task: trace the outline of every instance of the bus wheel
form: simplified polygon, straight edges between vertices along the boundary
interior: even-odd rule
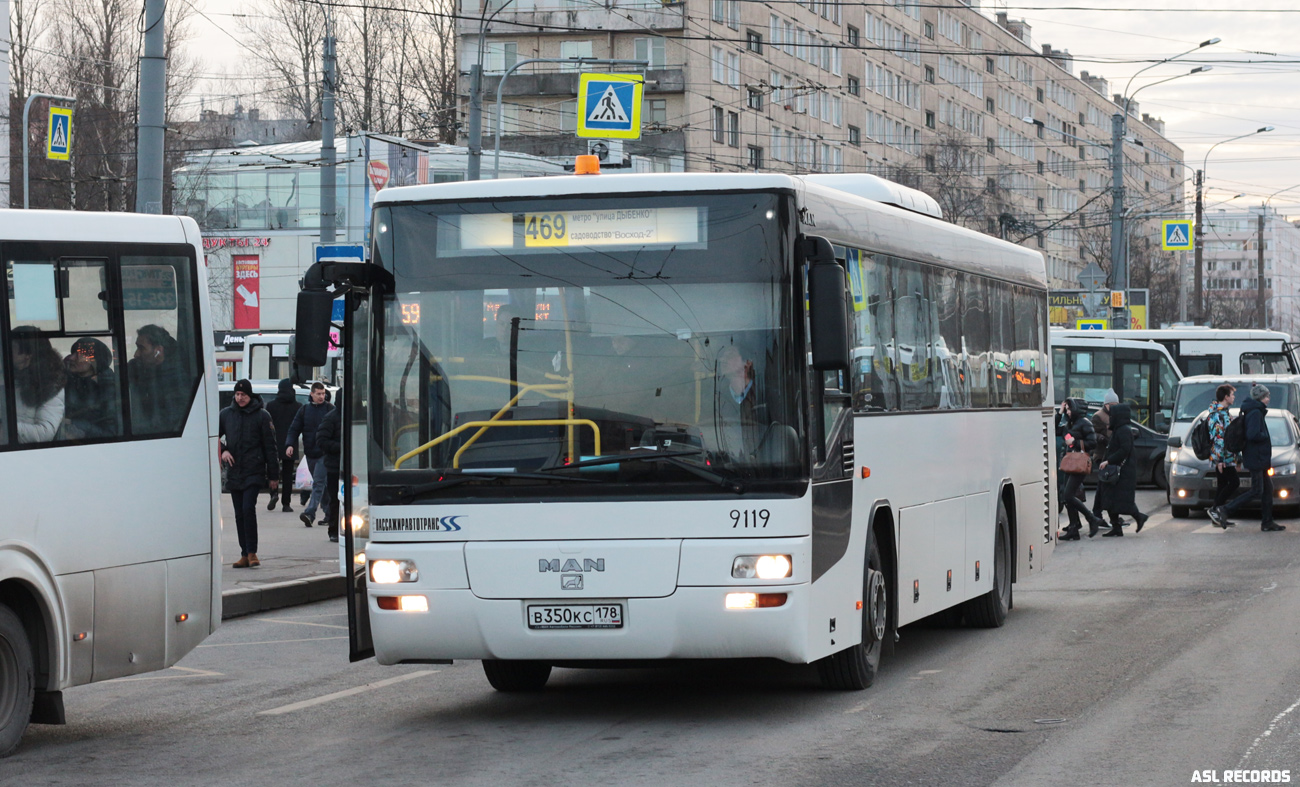
[[[0,757],[9,756],[17,746],[28,724],[34,700],[34,674],[33,653],[25,630],[19,618],[7,607],[0,605]]]
[[[993,587],[988,593],[966,602],[965,609],[966,620],[971,626],[985,628],[995,628],[1003,625],[1010,607],[1012,598],[1011,569],[1011,555],[1009,531],[1009,520],[1003,502],[999,501],[997,515],[993,581]]]
[[[532,661],[485,660],[482,663],[487,679],[494,689],[505,692],[515,692],[536,691],[542,689],[548,680],[552,669],[551,665]]]
[[[873,539],[864,577],[864,598],[861,642],[844,650],[826,657],[817,662],[820,679],[825,687],[834,690],[861,690],[871,686],[878,671],[883,644],[889,633],[889,615],[888,582],[878,548]]]

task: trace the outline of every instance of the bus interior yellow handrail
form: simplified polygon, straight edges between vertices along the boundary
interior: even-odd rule
[[[462,424],[399,458],[395,463],[395,468],[399,469],[406,460],[471,428],[513,426],[589,426],[594,432],[594,451],[596,456],[600,456],[600,427],[591,419],[540,419],[497,421],[473,421]],[[459,467],[454,463],[452,467]]]

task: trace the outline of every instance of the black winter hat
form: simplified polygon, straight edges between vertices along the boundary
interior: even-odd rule
[[[243,392],[251,397],[253,394],[253,390],[250,381],[246,379],[240,379],[235,383],[234,390],[235,393]]]

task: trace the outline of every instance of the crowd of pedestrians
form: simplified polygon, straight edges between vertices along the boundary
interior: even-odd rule
[[[312,383],[310,403],[299,404],[291,380],[281,380],[275,399],[265,404],[247,379],[236,382],[234,402],[220,414],[221,461],[227,468],[227,486],[234,504],[241,558],[233,564],[234,569],[259,566],[256,500],[263,488],[269,489],[268,511],[273,511],[278,503],[284,512],[292,512],[291,499],[299,462],[304,463],[311,477],[311,488],[299,517],[305,526],[312,527],[318,509],[325,511],[319,525],[326,527],[329,541],[338,542],[338,499],[341,435],[339,412],[329,401],[328,391],[321,382]]]
[[[1129,405],[1121,404],[1114,391],[1107,391],[1100,412],[1090,416],[1086,401],[1076,398],[1066,399],[1060,406],[1056,430],[1060,463],[1058,498],[1058,512],[1062,507],[1068,511],[1069,523],[1058,535],[1060,541],[1080,540],[1081,517],[1089,523],[1089,537],[1095,537],[1108,522],[1101,515],[1106,513],[1110,528],[1102,537],[1123,537],[1123,515],[1133,516],[1136,522],[1135,533],[1142,530],[1148,518],[1136,506],[1137,463],[1132,461],[1135,435]],[[1084,480],[1095,471],[1098,482],[1092,509],[1087,508]]]

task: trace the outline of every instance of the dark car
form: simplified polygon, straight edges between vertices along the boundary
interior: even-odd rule
[[[1272,467],[1270,471],[1274,487],[1274,505],[1291,508],[1300,505],[1300,478],[1297,474],[1297,463],[1300,459],[1296,442],[1300,435],[1300,423],[1290,411],[1270,408],[1266,419],[1272,444]],[[1209,460],[1198,459],[1190,447],[1178,447],[1171,467],[1169,495],[1172,515],[1177,518],[1189,516],[1192,509],[1204,509],[1212,505],[1217,487],[1217,476],[1212,473]],[[1250,487],[1250,474],[1243,469],[1238,470],[1243,492]],[[1192,422],[1192,430],[1208,414],[1203,412]],[[1239,409],[1233,408],[1229,413],[1234,417],[1238,417]]]

